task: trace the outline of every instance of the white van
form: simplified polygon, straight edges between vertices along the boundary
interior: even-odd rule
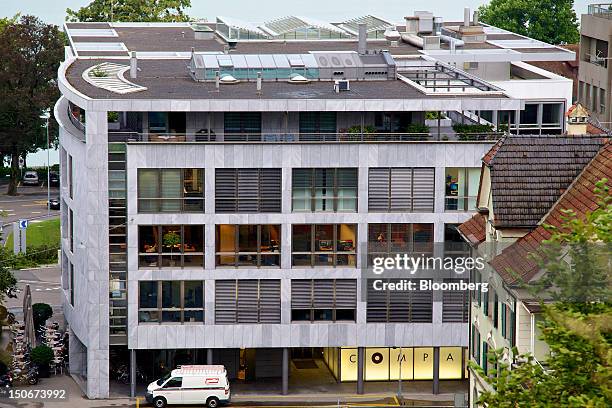
[[[147,402],[151,403],[157,408],[162,408],[168,405],[184,405],[193,404],[204,405],[211,408],[215,408],[222,404],[228,404],[230,400],[230,389],[226,371],[224,365],[185,365],[179,367],[160,379],[149,384],[147,388],[146,397]]]

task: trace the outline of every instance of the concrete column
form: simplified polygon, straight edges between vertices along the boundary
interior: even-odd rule
[[[289,348],[286,347],[282,349],[282,395],[287,395],[289,391],[288,392],[289,382]]]
[[[365,356],[364,347],[358,347],[358,361],[357,384],[357,394],[364,394],[364,374]]]
[[[130,397],[134,398],[136,394],[136,369],[137,365],[136,356],[136,350],[131,348],[130,353]]]
[[[432,393],[435,395],[439,394],[439,376],[440,354],[440,348],[438,347],[434,347],[434,356],[433,367],[434,371],[433,372],[433,388]]]
[[[213,365],[213,350],[212,348],[208,348],[206,357],[207,365]]]

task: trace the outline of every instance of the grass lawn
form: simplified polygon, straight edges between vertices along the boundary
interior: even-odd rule
[[[28,226],[26,236],[26,243],[27,247],[35,247],[43,245],[60,247],[60,221],[59,217],[54,219],[41,221],[31,221]],[[13,240],[12,227],[11,231],[7,237],[6,244],[6,248],[13,249]]]

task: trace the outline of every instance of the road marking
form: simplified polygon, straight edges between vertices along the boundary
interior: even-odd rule
[[[30,213],[35,214],[41,214],[41,212],[39,211],[33,211]]]

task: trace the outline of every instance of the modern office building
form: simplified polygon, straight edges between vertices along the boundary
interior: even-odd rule
[[[60,128],[62,183],[62,263],[65,312],[70,332],[70,371],[82,380],[89,398],[107,398],[114,366],[129,362],[133,374],[159,375],[175,365],[195,362],[225,364],[232,379],[252,381],[268,377],[281,378],[279,392],[288,393],[288,379],[303,369],[320,369],[320,377],[355,383],[357,392],[364,392],[364,381],[432,380],[434,393],[444,379],[465,379],[468,341],[468,310],[466,294],[450,292],[439,298],[429,291],[399,293],[375,291],[364,273],[372,256],[405,253],[441,254],[437,243],[460,241],[456,226],[468,220],[474,210],[482,157],[503,133],[564,134],[564,113],[571,102],[572,81],[527,64],[531,61],[573,60],[572,52],[477,22],[467,10],[464,22],[448,22],[423,11],[396,23],[368,16],[331,24],[294,16],[257,25],[221,16],[211,23],[66,23],[69,44],[57,78],[62,95],[54,109]]]
[[[588,14],[581,15],[580,38],[580,53],[578,97],[578,101],[585,106],[602,125],[608,129],[612,128],[612,69],[610,61],[612,54],[612,3],[605,4],[593,4],[588,6]]]
[[[485,375],[495,377],[495,365],[486,359],[489,351],[502,349],[508,362],[514,362],[514,348],[521,354],[531,353],[535,363],[546,366],[549,350],[548,345],[542,340],[539,324],[542,320],[541,303],[523,284],[538,281],[543,272],[535,257],[545,241],[551,238],[552,232],[544,225],[560,226],[567,210],[573,211],[577,219],[584,219],[587,213],[599,207],[599,199],[594,192],[598,182],[605,179],[608,187],[612,187],[612,145],[605,136],[513,136],[505,136],[484,156],[477,203],[478,211],[473,217],[458,228],[461,235],[473,248],[474,256],[481,256],[488,260],[485,268],[473,273],[472,281],[488,283],[489,291],[485,293],[473,292],[470,310],[470,359],[484,370]],[[470,368],[470,407],[481,406],[476,403],[481,393],[494,390],[477,371]]]

